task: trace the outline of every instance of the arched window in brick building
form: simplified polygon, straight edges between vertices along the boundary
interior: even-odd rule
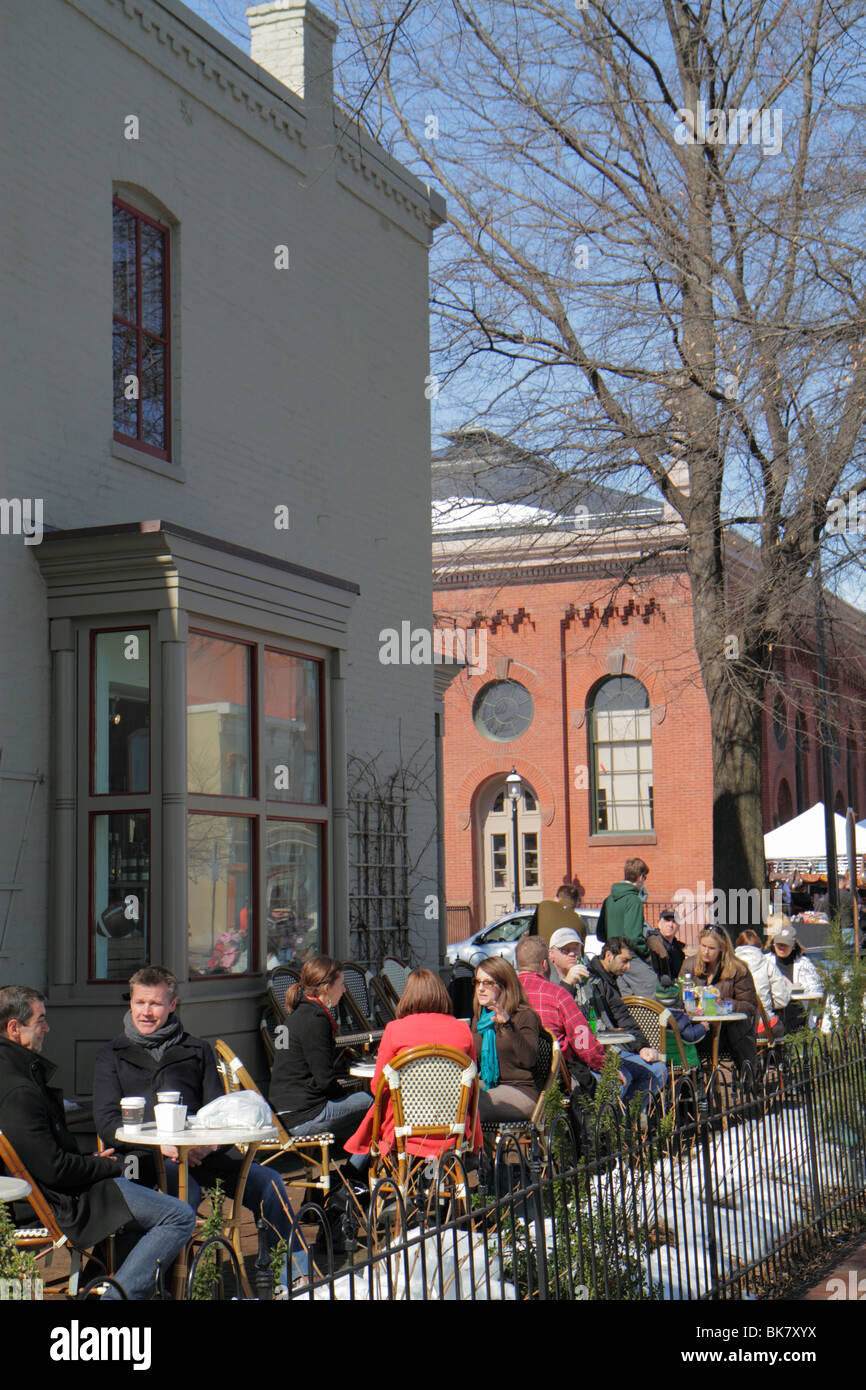
[[[806,763],[809,749],[804,716],[799,712],[796,717],[795,736],[795,782],[797,815],[803,813],[808,807],[808,785]]]
[[[786,778],[782,778],[779,784],[777,795],[777,815],[776,824],[786,824],[793,816],[793,803],[790,788]]]
[[[592,831],[597,834],[653,830],[653,759],[649,699],[645,687],[633,676],[610,677],[597,687],[591,699],[590,736],[590,765],[592,769]]]

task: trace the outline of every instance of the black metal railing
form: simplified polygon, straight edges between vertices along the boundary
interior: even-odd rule
[[[804,1267],[866,1208],[866,1034],[812,1038],[801,1045],[775,1048],[741,1071],[686,1072],[645,1117],[624,1113],[616,1100],[607,1101],[574,1120],[568,1110],[559,1110],[546,1130],[527,1143],[513,1133],[500,1139],[492,1162],[477,1169],[453,1155],[430,1165],[413,1193],[403,1193],[387,1180],[376,1185],[366,1222],[369,1244],[360,1243],[351,1213],[340,1230],[315,1205],[303,1208],[301,1223],[321,1230],[319,1266],[328,1267],[339,1254],[344,1267],[291,1288],[290,1299],[375,1300],[653,1300],[770,1298],[783,1296],[802,1275]]]

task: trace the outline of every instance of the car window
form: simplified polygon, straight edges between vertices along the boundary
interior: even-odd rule
[[[478,938],[479,943],[487,944],[500,942],[509,943],[520,939],[528,927],[529,918],[521,916],[508,918],[490,927],[480,934]]]

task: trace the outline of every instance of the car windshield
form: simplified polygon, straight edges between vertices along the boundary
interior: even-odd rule
[[[479,940],[485,944],[497,942],[507,943],[516,941],[524,934],[528,926],[529,918],[524,916],[511,917],[488,928],[480,935]]]

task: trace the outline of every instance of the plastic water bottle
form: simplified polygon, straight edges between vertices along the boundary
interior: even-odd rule
[[[682,989],[683,1006],[686,1013],[690,1015],[694,1013],[696,1006],[696,995],[692,974],[688,973],[683,978]]]

